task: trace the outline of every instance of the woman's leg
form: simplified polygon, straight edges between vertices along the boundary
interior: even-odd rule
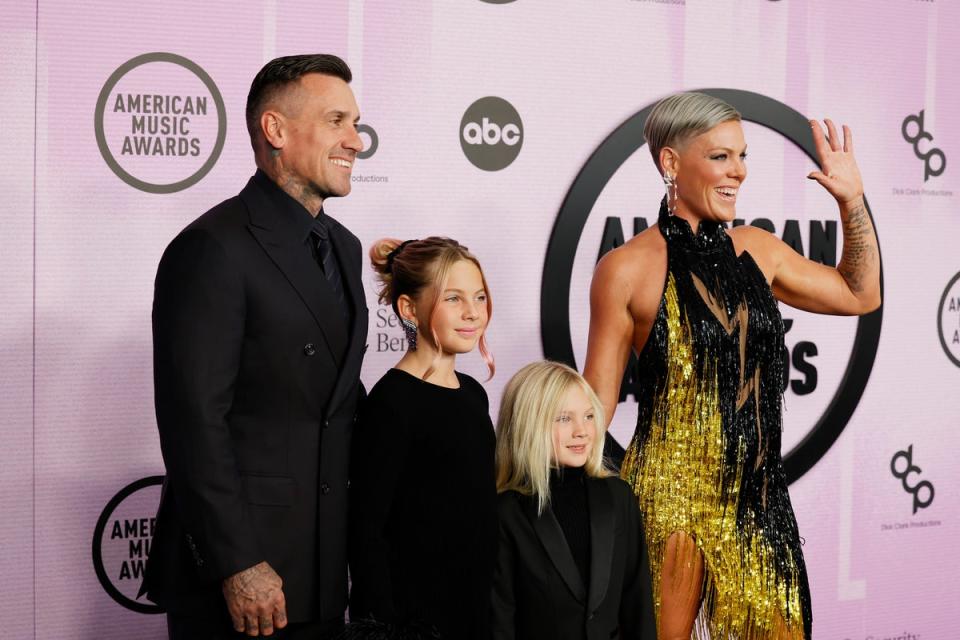
[[[800,625],[801,629],[795,629],[791,631],[784,621],[782,616],[778,616],[775,624],[775,628],[772,636],[774,640],[804,640],[802,625]]]
[[[661,599],[658,640],[689,640],[701,603],[704,572],[703,558],[693,538],[688,533],[678,531],[671,534],[665,545],[661,576]]]

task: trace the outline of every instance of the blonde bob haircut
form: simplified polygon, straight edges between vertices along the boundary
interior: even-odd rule
[[[553,429],[555,421],[563,409],[563,402],[567,392],[575,385],[579,385],[588,398],[593,408],[596,431],[591,452],[584,467],[586,475],[593,477],[606,477],[612,475],[603,458],[603,446],[606,427],[602,406],[596,395],[582,376],[564,363],[541,361],[527,365],[514,375],[505,387],[497,423],[496,480],[498,494],[512,489],[520,494],[536,496],[539,514],[550,502],[549,482],[551,469],[556,466],[557,453],[554,449]]]
[[[741,121],[741,114],[732,105],[721,99],[700,92],[683,92],[668,96],[657,103],[647,118],[644,125],[644,136],[657,169],[662,174],[663,170],[660,164],[660,152],[665,147],[681,148],[691,139],[727,121]]]

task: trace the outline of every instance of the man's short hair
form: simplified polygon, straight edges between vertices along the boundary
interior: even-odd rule
[[[304,54],[276,58],[267,63],[254,78],[247,98],[246,109],[246,122],[251,141],[255,149],[260,117],[266,105],[280,92],[306,74],[317,73],[337,77],[348,83],[352,81],[352,74],[347,64],[340,57],[330,54]]]

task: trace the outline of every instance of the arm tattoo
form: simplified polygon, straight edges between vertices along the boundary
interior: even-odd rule
[[[841,260],[837,269],[854,294],[861,294],[866,288],[866,283],[876,267],[877,257],[876,239],[869,215],[862,201],[851,209],[846,216],[842,216],[843,238],[843,247]]]

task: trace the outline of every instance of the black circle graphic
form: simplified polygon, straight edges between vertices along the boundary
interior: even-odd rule
[[[156,614],[166,612],[160,606],[151,603],[147,604],[132,600],[117,589],[108,576],[104,567],[101,545],[104,531],[111,516],[118,505],[131,495],[144,488],[163,484],[164,476],[150,476],[136,481],[121,489],[108,503],[102,512],[97,522],[93,536],[92,551],[94,568],[99,581],[106,592],[119,604],[130,610],[146,614]]]
[[[610,134],[589,158],[575,179],[560,208],[547,246],[541,290],[541,335],[545,357],[564,362],[577,369],[570,331],[569,303],[570,283],[577,247],[589,214],[608,181],[625,161],[645,144],[643,125],[655,105],[651,104],[634,114]],[[883,306],[859,318],[851,356],[835,395],[814,427],[784,458],[788,483],[794,482],[812,468],[829,449],[842,432],[857,406],[869,379],[875,359],[881,331]],[[739,110],[744,120],[762,125],[784,136],[818,164],[808,119],[787,105],[768,97],[749,91],[717,88],[697,90],[726,101]],[[873,217],[865,197],[865,205],[872,221]],[[883,284],[881,258],[881,290]]]
[[[951,351],[947,344],[942,323],[943,314],[943,310],[949,293],[957,281],[960,280],[960,271],[948,283],[943,293],[938,307],[937,318],[938,333],[941,345],[948,358],[956,365],[960,368],[960,360]]]

